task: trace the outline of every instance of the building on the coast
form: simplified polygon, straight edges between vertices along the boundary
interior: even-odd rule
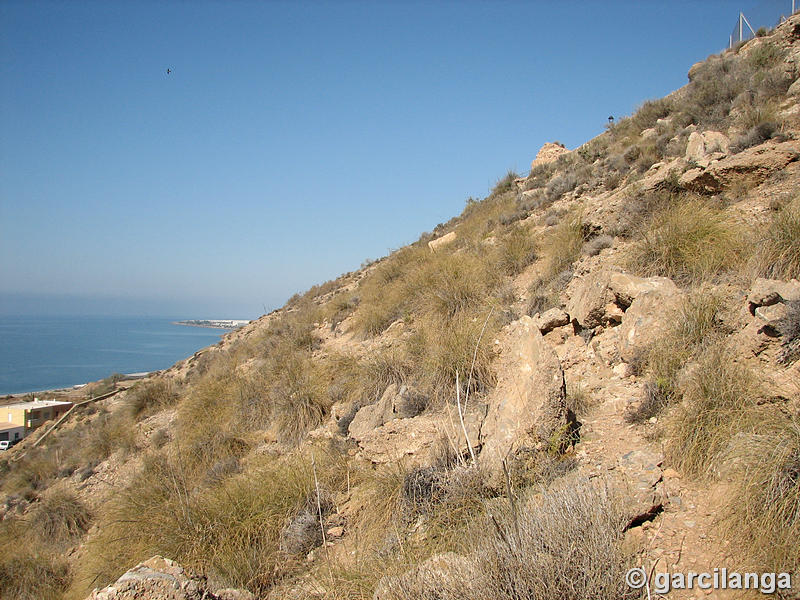
[[[25,430],[24,426],[16,425],[12,423],[4,423],[0,422],[0,441],[10,441],[12,442],[17,441],[23,438],[25,434]]]
[[[34,399],[34,401],[12,404],[0,408],[0,416],[7,413],[7,419],[0,420],[5,425],[11,425],[24,428],[22,437],[26,436],[46,421],[60,418],[73,406],[72,402],[67,401],[45,400]]]

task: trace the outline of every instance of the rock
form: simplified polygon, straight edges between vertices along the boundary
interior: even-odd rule
[[[800,150],[796,141],[780,142],[769,141],[734,155],[712,163],[704,169],[693,169],[683,174],[679,180],[680,184],[688,190],[706,194],[716,194],[734,185],[744,185],[753,188],[763,183],[770,174],[784,168],[789,164],[800,159]]]
[[[496,387],[488,395],[488,412],[480,432],[483,445],[481,460],[495,466],[509,453],[521,447],[541,447],[547,444],[557,431],[565,431],[570,425],[566,407],[566,396],[564,374],[556,353],[544,339],[532,318],[526,316],[508,326],[504,348],[499,359],[501,376]]]
[[[800,77],[791,84],[787,91],[787,96],[800,96]]]
[[[217,600],[256,600],[256,597],[251,593],[247,591],[229,588],[225,588],[217,591],[215,595],[216,595]]]
[[[585,329],[621,322],[625,311],[638,296],[658,291],[667,295],[676,294],[679,288],[668,278],[660,277],[643,278],[620,272],[605,270],[598,270],[590,273],[582,278],[573,280],[568,290],[569,299],[566,309],[572,319]]]
[[[155,556],[132,568],[124,574],[113,584],[101,590],[94,590],[87,600],[254,600],[254,596],[249,592],[243,590],[227,589],[214,593],[210,589],[205,577],[188,573],[178,563],[160,556]]]
[[[456,231],[452,231],[436,239],[432,240],[428,242],[429,249],[433,252],[440,248],[450,244],[456,240],[457,236]]]
[[[689,137],[685,156],[685,160],[689,162],[699,163],[708,162],[708,158],[714,153],[721,152],[723,156],[729,152],[730,140],[724,134],[714,131],[705,131],[703,132],[692,132]]]
[[[787,281],[759,278],[753,283],[747,297],[748,309],[755,316],[757,307],[766,306],[770,306],[780,302],[784,302],[800,300],[800,282],[795,279]]]
[[[553,162],[560,156],[569,152],[564,146],[554,143],[545,143],[538,152],[536,157],[531,164],[531,169],[538,165]]]
[[[658,131],[654,128],[645,129],[641,132],[641,136],[643,140],[647,140],[652,139],[658,137]]]
[[[661,291],[654,291],[640,296],[631,305],[623,317],[619,332],[619,354],[621,359],[628,363],[635,363],[641,356],[642,352],[646,351],[663,333],[670,325],[674,311],[683,299],[682,292],[669,293]]]
[[[777,332],[778,323],[784,319],[787,315],[787,309],[786,305],[782,303],[758,307],[755,311],[755,316],[763,321],[765,326],[771,330]]]
[[[417,416],[426,408],[427,398],[411,386],[390,384],[384,392],[381,398],[377,403],[363,407],[357,411],[348,429],[349,435],[358,441],[376,428],[394,419],[403,419]]]
[[[408,466],[429,465],[443,437],[448,438],[458,447],[459,454],[468,452],[468,446],[460,426],[458,412],[455,406],[451,405],[434,413],[429,412],[412,418],[394,419],[376,428],[361,435],[356,439],[362,457],[374,463],[394,462],[404,459]],[[464,419],[471,446],[477,450],[480,446],[479,437],[481,425],[486,414],[486,406],[470,400]]]
[[[557,327],[563,326],[568,324],[570,320],[569,315],[560,308],[555,307],[546,311],[535,318],[535,324],[543,335],[551,331]]]
[[[341,538],[344,534],[344,527],[339,526],[329,528],[326,532],[326,535],[331,538]]]

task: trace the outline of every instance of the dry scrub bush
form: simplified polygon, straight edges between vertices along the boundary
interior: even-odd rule
[[[625,516],[619,501],[608,488],[574,475],[560,480],[540,495],[526,502],[523,509],[493,507],[475,544],[475,551],[464,558],[454,557],[448,561],[451,568],[437,568],[383,580],[382,587],[386,598],[407,600],[436,598],[451,600],[466,598],[474,600],[494,600],[528,598],[558,598],[562,600],[596,600],[636,598],[641,596],[625,585],[624,576],[632,561],[622,553],[621,546]]]
[[[161,410],[176,403],[179,397],[179,395],[176,385],[173,381],[160,378],[154,379],[135,385],[134,388],[127,392],[126,401],[131,413],[134,418],[138,417],[143,414],[147,414]]]
[[[800,553],[796,542],[800,537],[800,423],[796,418],[781,417],[768,419],[757,434],[735,436],[726,457],[734,462],[733,481],[733,493],[728,501],[729,528],[743,544],[748,560],[753,567],[772,572],[797,572],[800,568]]]
[[[642,240],[633,247],[629,259],[630,269],[643,276],[663,275],[671,278],[679,284],[689,284],[715,278],[739,265],[742,259],[744,232],[742,228],[722,212],[701,199],[690,199],[680,202],[675,202],[654,213]]]
[[[471,388],[473,392],[484,392],[495,384],[495,375],[490,365],[494,357],[493,340],[503,324],[502,316],[495,312],[488,317],[489,309],[484,312],[472,311],[461,311],[446,321],[436,318],[426,319],[408,340],[408,354],[414,366],[413,378],[420,383],[429,396],[441,400],[454,394],[457,370],[463,394],[466,390],[472,373]]]
[[[536,247],[536,243],[528,228],[520,226],[514,226],[508,234],[500,239],[497,246],[497,263],[503,272],[509,275],[516,275],[523,271],[526,267],[537,259]]]
[[[800,278],[800,196],[796,196],[793,200],[778,210],[767,227],[766,231],[758,246],[755,258],[758,273],[766,277],[783,279]]]
[[[778,361],[782,363],[791,363],[800,358],[800,300],[786,301],[786,315],[778,322],[778,330],[781,336],[781,342],[782,348],[779,356]]]
[[[555,277],[560,273],[570,268],[575,261],[580,257],[582,247],[585,239],[584,235],[582,217],[578,211],[564,216],[560,222],[547,235],[543,243],[543,253],[545,257],[545,265],[542,279],[546,281]]]
[[[61,600],[71,581],[71,576],[68,563],[62,554],[48,547],[38,540],[32,539],[25,524],[18,519],[6,519],[0,523],[0,545],[4,549],[0,554],[0,600]]]
[[[102,518],[97,536],[87,544],[88,557],[83,566],[79,586],[87,588],[106,584],[120,575],[121,570],[157,554],[171,557],[186,566],[206,572],[224,586],[247,588],[257,595],[265,595],[275,581],[296,569],[295,557],[280,551],[280,538],[287,525],[317,497],[309,452],[315,452],[317,474],[323,495],[341,491],[345,484],[346,464],[342,455],[334,447],[275,458],[264,458],[245,472],[228,478],[218,485],[203,489],[196,487],[194,476],[184,468],[180,455],[150,457],[136,479],[115,497]]]
[[[669,403],[680,396],[679,376],[682,370],[691,359],[701,354],[708,348],[718,343],[727,331],[722,325],[720,314],[724,307],[721,298],[702,290],[696,290],[687,297],[670,316],[670,325],[652,346],[643,351],[639,360],[633,363],[637,371],[646,373],[647,377],[641,402],[625,414],[625,419],[630,423],[641,423],[659,414]]]
[[[720,343],[706,349],[692,366],[682,387],[683,400],[670,417],[667,428],[667,453],[676,466],[687,473],[697,476],[707,476],[715,473],[719,467],[718,458],[736,433],[750,431],[757,418],[755,410],[760,388],[758,377],[748,366],[734,361],[732,353]]]
[[[40,538],[43,543],[48,543],[55,547],[62,547],[82,537],[87,531],[91,523],[92,517],[87,507],[73,493],[58,490],[48,494],[32,508],[25,518],[31,532]]]

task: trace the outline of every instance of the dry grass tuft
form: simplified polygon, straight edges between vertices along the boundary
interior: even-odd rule
[[[767,228],[765,235],[758,247],[755,258],[758,273],[763,276],[773,278],[783,279],[800,278],[800,196],[798,196],[778,210]]]
[[[723,212],[701,199],[690,199],[673,203],[655,213],[641,241],[635,245],[630,256],[629,265],[632,270],[644,276],[663,275],[671,278],[679,284],[692,284],[715,278],[739,265],[743,256],[743,245],[744,233],[741,227],[733,222]]]
[[[495,600],[525,598],[558,598],[564,600],[597,600],[611,598],[625,599],[639,597],[625,585],[624,575],[631,562],[620,549],[625,518],[618,499],[605,487],[576,476],[561,480],[542,493],[540,497],[526,502],[523,510],[497,506],[488,514],[479,539],[475,540],[475,551],[465,557],[451,555],[446,567],[425,569],[403,576],[384,579],[382,586],[386,598],[409,600],[420,598]]]
[[[736,465],[733,492],[728,504],[729,524],[731,532],[743,543],[749,561],[754,563],[754,567],[773,572],[797,572],[800,567],[800,555],[797,550],[797,541],[800,537],[800,423],[796,417],[788,420],[783,418],[768,424],[763,433],[737,436],[734,440],[728,457],[733,459]]]
[[[756,417],[754,410],[760,390],[759,380],[754,372],[745,365],[735,362],[731,352],[721,343],[706,349],[691,369],[683,386],[683,402],[677,407],[668,424],[667,454],[679,469],[696,476],[707,476],[715,473],[719,466],[717,460],[735,434],[750,430]]]

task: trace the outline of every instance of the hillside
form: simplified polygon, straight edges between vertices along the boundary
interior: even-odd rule
[[[691,67],[687,86],[639,108],[575,150],[547,143],[525,177],[509,172],[483,200],[468,200],[463,213],[372,264],[294,296],[285,306],[225,336],[223,341],[110,398],[87,406],[35,448],[35,434],[0,459],[0,599],[167,598],[596,599],[649,597],[625,584],[627,569],[641,566],[649,573],[742,571],[793,573],[794,590],[778,590],[778,597],[800,598],[800,198],[800,14],[773,31]],[[709,598],[756,598],[760,591],[717,590]],[[696,587],[662,594],[677,599],[707,596]]]

